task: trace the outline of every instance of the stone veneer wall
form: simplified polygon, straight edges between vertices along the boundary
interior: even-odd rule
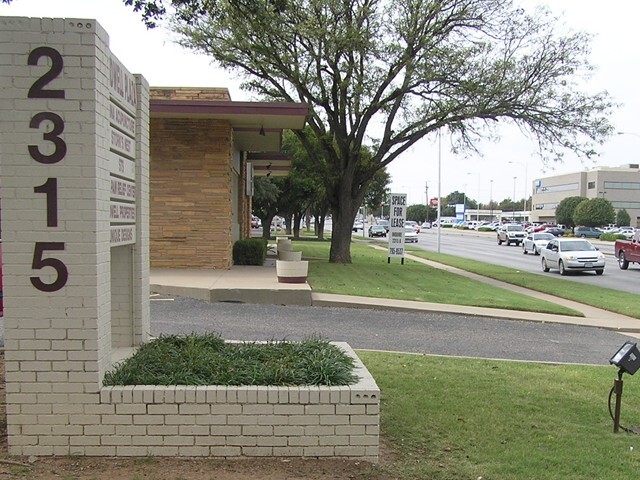
[[[150,99],[182,100],[222,101],[231,101],[231,98],[228,89],[224,88],[209,88],[187,87],[152,87],[150,91]]]
[[[227,121],[200,119],[164,119],[152,118],[150,124],[150,204],[151,268],[230,268],[232,261],[231,253],[232,239],[232,172],[231,168],[232,150],[231,126]]]
[[[82,412],[69,410],[65,415],[52,415],[48,412],[35,410],[35,405],[23,404],[23,414],[14,416],[23,433],[11,445],[11,454],[26,455],[148,456],[279,457],[342,457],[377,461],[379,453],[379,428],[380,392],[373,378],[348,345],[337,343],[355,359],[360,380],[356,385],[336,387],[317,387],[133,386],[102,387],[98,396],[86,403]]]

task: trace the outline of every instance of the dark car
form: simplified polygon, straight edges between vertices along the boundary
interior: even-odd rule
[[[387,233],[387,231],[383,225],[373,225],[369,227],[368,232],[368,236],[371,237],[386,237]]]
[[[377,221],[377,225],[383,226],[388,233],[389,229],[389,221],[387,220],[381,219]]]
[[[563,229],[556,227],[548,227],[543,230],[545,233],[549,233],[557,237],[563,236],[565,232]]]
[[[574,228],[574,236],[584,238],[599,238],[603,233],[600,229],[593,227],[578,226]]]

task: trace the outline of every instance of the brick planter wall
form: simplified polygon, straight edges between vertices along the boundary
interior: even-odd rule
[[[85,407],[75,406],[64,415],[51,415],[49,411],[36,412],[25,396],[23,407],[13,404],[7,408],[23,413],[14,417],[10,453],[21,455],[40,455],[63,454],[97,456],[132,456],[291,457],[340,457],[378,461],[380,391],[367,369],[346,343],[336,343],[355,359],[359,382],[353,385],[336,387],[200,386],[124,386],[102,387],[98,395],[87,395]]]

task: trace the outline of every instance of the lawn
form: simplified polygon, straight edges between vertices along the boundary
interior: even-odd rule
[[[616,375],[615,367],[570,366],[452,358],[359,351],[359,355],[375,378],[382,392],[381,425],[383,437],[397,460],[382,467],[392,478],[453,480],[468,479],[532,480],[559,479],[566,480],[635,478],[640,468],[640,436],[622,432],[615,435],[607,404],[608,395]],[[640,378],[625,376],[621,423],[625,427],[640,426]]]
[[[640,318],[640,295],[561,279],[548,275],[529,273],[459,257],[416,249],[411,249],[410,254],[423,258],[452,266],[484,276],[533,290],[549,294],[636,318]]]
[[[294,242],[296,250],[302,250],[304,258],[310,260],[308,281],[315,292],[374,297],[383,297],[396,299],[529,311],[578,316],[582,316],[580,312],[555,304],[499,288],[408,259],[402,266],[397,258],[389,265],[386,252],[374,249],[362,243],[355,243],[351,245],[352,264],[331,264],[327,261],[329,253],[329,242],[315,241]]]

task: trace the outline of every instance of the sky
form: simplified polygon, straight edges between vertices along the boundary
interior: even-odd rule
[[[518,0],[526,5],[545,4],[562,17],[567,29],[595,34],[590,61],[597,69],[588,86],[590,93],[607,90],[615,102],[622,104],[610,119],[617,132],[625,132],[613,136],[600,149],[600,155],[595,162],[582,163],[577,157],[569,156],[560,164],[543,164],[535,155],[535,145],[514,127],[504,126],[500,131],[501,139],[497,142],[483,142],[479,145],[480,155],[464,156],[452,154],[448,137],[443,135],[440,155],[435,136],[422,139],[388,167],[392,180],[391,189],[393,193],[407,193],[409,204],[424,203],[427,197],[436,198],[439,190],[443,197],[454,191],[466,192],[469,197],[484,203],[514,198],[518,200],[529,195],[534,179],[602,166],[611,167],[640,162],[640,29],[637,24],[640,13],[640,2],[636,0],[615,0],[606,3],[601,0]],[[110,48],[130,72],[143,74],[151,86],[172,86],[227,87],[234,101],[255,100],[238,88],[238,78],[212,65],[208,58],[177,46],[171,39],[171,33],[161,28],[147,30],[138,14],[120,0],[14,0],[10,5],[0,4],[0,16],[58,17],[96,19],[110,35]]]

